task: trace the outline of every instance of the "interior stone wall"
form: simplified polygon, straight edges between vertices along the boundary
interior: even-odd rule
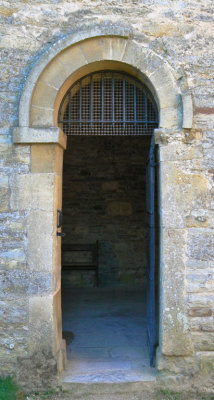
[[[100,137],[92,136],[73,137],[69,136],[66,149],[64,156],[63,191],[63,212],[64,218],[63,231],[67,234],[62,243],[94,243],[99,240],[99,274],[100,286],[123,285],[141,285],[146,283],[146,185],[145,178],[146,162],[150,137]],[[76,285],[92,285],[96,283],[93,272],[73,272],[68,273],[66,277]]]

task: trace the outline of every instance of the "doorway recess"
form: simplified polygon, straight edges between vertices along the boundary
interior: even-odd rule
[[[146,228],[148,209],[146,205],[146,173],[148,156],[154,151],[153,140],[153,131],[158,125],[158,115],[156,103],[149,89],[139,80],[129,74],[114,70],[103,70],[86,75],[73,84],[66,93],[59,108],[58,124],[68,136],[67,150],[64,157],[63,196],[64,229],[66,233],[62,248],[83,248],[98,243],[98,280],[92,268],[89,272],[90,259],[86,252],[75,252],[75,257],[71,251],[68,261],[62,253],[62,301],[63,335],[67,343],[68,366],[63,378],[70,382],[123,382],[153,379],[153,359],[155,343],[154,334],[155,328],[154,305],[155,288],[154,257],[151,261],[151,230]],[[73,264],[81,266],[89,265],[84,272],[84,268],[67,268]],[[150,256],[146,255],[146,239],[150,250]],[[155,183],[153,179],[153,201],[154,197]],[[153,253],[155,253],[155,244],[153,235]],[[146,341],[149,332],[149,347]],[[147,187],[151,183],[147,178]],[[146,289],[146,280],[150,282]],[[153,272],[150,265],[152,260]]]

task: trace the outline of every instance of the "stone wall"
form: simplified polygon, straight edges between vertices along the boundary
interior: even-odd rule
[[[211,381],[213,376],[213,261],[213,230],[212,181],[212,171],[207,165],[208,159],[206,146],[213,147],[213,139],[210,140],[210,135],[203,131],[202,126],[198,124],[197,129],[192,129],[191,133],[184,131],[177,140],[172,142],[170,137],[163,136],[164,146],[160,147],[160,162],[162,189],[168,187],[162,200],[162,220],[165,226],[162,232],[163,236],[168,239],[168,244],[163,251],[163,260],[165,260],[166,269],[162,278],[167,280],[170,286],[170,290],[163,302],[162,307],[166,304],[169,308],[162,328],[166,330],[175,312],[181,315],[174,326],[174,332],[163,345],[161,353],[165,355],[159,364],[159,368],[163,373],[170,370],[175,375],[180,371],[183,375],[192,373],[191,384],[193,388],[201,375],[201,385],[207,385],[213,388]],[[179,347],[179,324],[183,318],[186,333],[190,334],[189,338],[184,344],[182,339]],[[182,353],[182,349],[187,346],[185,351],[191,356],[184,358],[180,357],[176,358],[176,351],[170,358],[171,347],[174,347],[175,337],[177,342],[178,355]],[[181,307],[180,300],[184,295],[185,303]],[[197,115],[198,122],[204,117]],[[184,277],[185,288],[181,283]],[[209,381],[204,382],[205,376]],[[169,273],[166,279],[167,270]],[[175,289],[179,287],[179,292]]]
[[[92,29],[95,35],[102,31],[109,35],[116,27],[124,37],[130,38],[145,50],[151,50],[167,63],[181,92],[190,91],[193,102],[193,124],[184,124],[184,130],[179,125],[174,132],[165,130],[157,140],[160,147],[160,174],[161,190],[164,194],[161,211],[163,224],[161,243],[165,241],[169,244],[163,248],[161,255],[165,267],[160,284],[169,290],[161,295],[162,314],[160,338],[163,342],[158,361],[158,368],[163,377],[170,376],[177,382],[179,376],[191,376],[196,385],[202,384],[203,378],[207,380],[207,387],[213,388],[213,381],[210,375],[213,370],[214,348],[213,306],[214,302],[213,273],[213,246],[211,241],[213,229],[213,140],[214,120],[212,26],[213,4],[212,0],[161,1],[157,0],[109,1],[24,0],[20,1],[2,1],[0,8],[1,30],[1,82],[0,105],[1,120],[0,131],[0,192],[1,198],[0,209],[1,231],[0,235],[1,301],[0,364],[2,373],[19,373],[33,371],[33,365],[37,363],[37,374],[31,373],[41,381],[42,371],[49,369],[51,378],[56,371],[56,366],[51,356],[45,356],[38,362],[29,339],[31,332],[40,332],[39,316],[41,310],[46,308],[50,293],[55,290],[50,282],[53,273],[37,270],[36,255],[33,263],[28,257],[29,229],[37,229],[47,219],[29,220],[30,211],[29,202],[36,196],[32,209],[40,211],[53,201],[48,197],[54,185],[51,165],[46,162],[46,178],[42,177],[42,166],[49,153],[39,160],[35,171],[33,166],[34,152],[30,145],[14,145],[12,141],[12,129],[18,125],[18,110],[19,102],[28,74],[45,51],[50,51],[58,40],[69,34]],[[36,322],[28,318],[33,307]],[[40,238],[40,245],[47,238],[46,234]],[[179,341],[180,337],[189,338],[185,342]],[[176,322],[170,332],[174,318],[176,312]],[[179,286],[179,296],[174,296]],[[34,296],[39,301],[35,306]],[[31,242],[39,250],[40,246]]]
[[[99,272],[100,286],[106,286],[118,284],[128,285],[141,285],[146,283],[146,207],[145,176],[146,162],[150,137],[92,137],[68,137],[67,147],[64,156],[63,191],[63,211],[64,217],[63,230],[67,233],[63,243],[94,243],[99,240]],[[83,285],[87,284],[95,284],[93,273],[73,272],[69,273],[69,280],[73,280],[73,284]]]

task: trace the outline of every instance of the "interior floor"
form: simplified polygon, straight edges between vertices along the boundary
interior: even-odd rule
[[[154,368],[149,368],[149,359],[146,336],[146,293],[145,288],[130,289],[118,288],[76,288],[67,286],[63,291],[62,303],[63,307],[63,337],[66,339],[68,364],[63,376],[63,380],[69,382],[80,382],[84,383],[91,382],[135,382],[155,379],[155,375]]]

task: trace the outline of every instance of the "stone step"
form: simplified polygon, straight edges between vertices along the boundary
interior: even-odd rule
[[[152,399],[152,397],[146,395],[154,393],[156,386],[156,381],[155,380],[151,381],[132,382],[110,383],[85,383],[65,382],[61,381],[62,389],[72,393],[72,400],[78,399],[91,400],[137,400]]]

